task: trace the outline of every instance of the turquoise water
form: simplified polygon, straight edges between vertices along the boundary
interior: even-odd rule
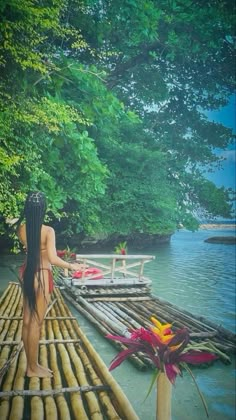
[[[146,254],[155,255],[156,259],[145,266],[145,274],[153,280],[153,294],[154,294],[195,314],[202,315],[232,331],[235,331],[235,245],[208,244],[203,241],[208,237],[213,236],[234,235],[235,231],[228,230],[204,230],[194,233],[182,230],[174,235],[170,243],[151,248],[145,251]],[[235,359],[233,356],[231,365],[225,365],[218,361],[212,366],[205,369],[194,368],[193,372],[199,386],[206,400],[211,420],[235,420]],[[145,397],[152,378],[152,372],[140,372],[128,362],[124,362],[120,367],[113,371],[113,375],[128,397],[141,420],[155,420],[155,388],[145,401]],[[202,420],[207,418],[195,386],[188,374],[184,373],[182,378],[178,377],[172,393],[172,420]],[[107,340],[103,339],[95,329],[70,306],[71,311],[75,314],[83,330],[97,351],[108,366],[117,352]],[[9,268],[0,266],[0,293],[4,290],[9,280],[15,280],[14,274]],[[21,257],[7,256],[1,259],[1,263],[14,268],[18,265]],[[140,251],[129,249],[129,253],[140,253]]]

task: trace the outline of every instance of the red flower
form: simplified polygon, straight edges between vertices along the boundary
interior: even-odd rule
[[[128,348],[118,353],[112,361],[109,370],[113,369],[120,365],[127,357],[138,352],[141,352],[147,355],[158,369],[165,371],[168,378],[172,384],[174,383],[177,375],[181,375],[181,362],[193,364],[201,364],[210,362],[218,358],[216,355],[205,351],[191,350],[187,351],[186,347],[189,342],[189,334],[186,328],[178,330],[174,335],[172,332],[172,338],[167,342],[163,341],[163,337],[162,334],[159,335],[153,331],[143,328],[131,331],[130,337],[126,337],[110,335],[107,335],[107,338],[120,342],[126,345]]]
[[[57,250],[57,256],[61,258],[63,258],[65,255],[66,254],[66,250]]]
[[[62,250],[57,250],[57,256],[61,258],[67,259],[71,259],[76,257],[76,254],[74,252],[70,252],[70,250],[69,249],[66,249]]]
[[[114,252],[117,254],[126,255],[127,253],[127,245],[126,241],[119,243],[115,248]]]

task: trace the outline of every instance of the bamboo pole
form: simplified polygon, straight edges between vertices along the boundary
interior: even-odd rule
[[[76,378],[73,372],[70,359],[64,345],[62,344],[58,344],[58,348],[59,352],[62,362],[62,369],[68,385],[70,387],[79,386]],[[83,403],[80,392],[76,392],[71,394],[70,395],[71,405],[75,418],[82,420],[88,420],[86,412],[84,408]],[[61,340],[62,336],[60,330],[59,324],[56,320],[52,321],[52,325],[55,336]],[[51,311],[52,313],[56,310],[53,307]]]
[[[31,398],[30,405],[30,419],[33,420],[44,420],[44,406],[42,398],[39,396],[34,396]],[[32,390],[39,390],[40,388],[40,379],[36,377],[31,377],[29,383],[29,389]]]
[[[45,420],[51,420],[49,419],[57,420],[58,416],[56,404],[54,398],[50,394],[42,401],[44,402],[45,414]],[[40,364],[46,368],[48,368],[48,350],[45,344],[44,344],[40,346]],[[47,377],[42,379],[42,390],[40,390],[41,394],[43,392],[52,392],[52,381],[50,377]],[[44,322],[42,329],[42,336],[44,339],[46,334],[45,328],[45,324]]]
[[[22,347],[21,353],[20,351],[18,366],[16,375],[14,380],[13,389],[17,389],[22,390],[24,389],[24,385],[26,368],[26,356],[24,351]],[[21,396],[17,396],[12,399],[12,403],[11,408],[9,420],[22,420],[23,416],[24,406],[24,400]]]
[[[89,382],[82,363],[80,358],[76,352],[75,347],[72,345],[67,345],[67,349],[70,355],[73,365],[77,379],[82,387],[87,387],[89,386]],[[100,406],[96,395],[93,391],[92,388],[90,391],[86,392],[85,397],[86,401],[88,405],[89,413],[89,419],[94,420],[102,420],[103,416],[101,414]]]
[[[171,316],[168,311],[169,310],[168,306],[164,304],[164,309],[159,306],[156,308],[154,303],[150,301],[150,308],[148,302],[147,307],[149,308],[142,308],[142,311],[145,312],[147,318],[154,314],[160,321],[166,323],[174,321],[174,329],[186,327],[192,334],[192,338],[198,339],[205,336],[209,335],[209,337],[218,348],[229,353],[235,350],[234,344],[228,340],[228,338],[221,335],[214,329],[199,321],[193,317],[189,317],[184,314],[173,315]],[[134,309],[138,312],[140,312],[140,308],[136,304],[131,304]],[[163,313],[163,317],[159,315]],[[197,335],[194,337],[195,333]]]
[[[121,412],[121,418],[125,420],[138,420],[138,418],[127,398],[123,393],[121,389],[117,383],[109,372],[104,362],[100,358],[98,361],[98,357],[94,349],[91,345],[88,340],[83,333],[79,329],[78,325],[74,325],[76,331],[80,334],[81,339],[86,347],[86,352],[89,356],[95,362],[100,375],[103,379],[104,382],[108,384],[113,392],[113,396],[112,400],[118,405]]]
[[[0,385],[1,385],[4,374],[7,372],[10,367],[10,365],[14,362],[15,358],[19,355],[19,353],[21,350],[23,346],[23,343],[21,342],[20,341],[19,345],[14,348],[10,357],[5,363],[1,369],[0,370]]]
[[[164,305],[158,305],[158,306],[153,304],[153,301],[150,301],[150,308],[148,304],[147,307],[142,309],[148,319],[153,315],[157,317],[162,323],[169,323],[175,322],[175,326],[183,327],[187,327],[192,326],[192,328],[196,328],[198,332],[200,330],[199,329],[203,327],[203,325],[199,324],[199,322],[194,319],[192,318],[194,317],[187,317],[184,315],[179,311],[178,316],[176,316],[176,313],[172,315],[171,314],[172,310],[170,310],[168,306]],[[130,305],[134,308],[134,311],[138,311],[142,308],[137,307],[137,305],[133,304]],[[208,331],[212,331],[211,327],[210,330],[205,324],[204,326]]]
[[[111,326],[106,324],[102,321],[97,319],[80,305],[76,302],[69,296],[63,291],[62,292],[64,297],[81,313],[105,336],[108,334],[119,334],[119,332],[113,328],[111,328]],[[145,370],[147,368],[146,367],[142,360],[139,356],[135,355],[130,355],[129,359],[137,368],[141,370]],[[117,342],[113,341],[109,343],[120,350],[125,349],[126,347]]]
[[[103,385],[91,386],[86,386],[66,387],[58,389],[47,389],[39,390],[35,389],[29,390],[18,390],[0,391],[0,398],[10,397],[15,396],[38,396],[43,397],[54,396],[66,393],[71,393],[79,391],[80,392],[85,393],[93,391],[100,392],[105,391],[109,391],[110,389],[111,388],[107,385]],[[54,420],[54,416],[53,419]]]
[[[85,371],[86,371],[90,378],[90,379],[95,386],[101,386],[102,382],[97,373],[97,365],[100,361],[100,359],[96,360],[92,364],[85,351],[86,347],[81,345],[77,347],[77,351],[80,358],[83,363]],[[102,405],[103,409],[104,409],[105,417],[111,420],[117,420],[121,418],[117,413],[110,398],[110,393],[104,392],[99,392],[99,400]],[[66,323],[71,334],[73,336],[77,335],[80,330],[76,321],[69,324],[67,320]],[[65,313],[70,313],[68,308],[62,303],[61,310]]]
[[[118,302],[137,301],[144,302],[151,299],[148,297],[117,297],[101,297],[97,296],[97,297],[86,298],[87,302],[105,301],[106,302]]]
[[[218,325],[202,316],[199,316],[194,314],[194,319],[196,319],[200,323],[204,325],[206,325],[213,328],[214,329],[218,329],[225,334],[229,336],[231,340],[236,341],[236,335],[230,331],[224,328],[220,325]],[[178,308],[174,305],[155,296],[153,296],[153,299],[161,304],[163,304],[167,306],[175,311],[179,311],[179,308]],[[181,308],[181,313],[186,315],[187,316],[192,317],[193,315],[189,312]]]
[[[201,334],[206,337],[209,333],[209,337],[218,348],[229,353],[235,350],[234,344],[228,340],[228,338],[221,335],[214,329],[199,321],[193,317],[188,317],[184,314],[170,315],[168,306],[164,304],[164,308],[160,309],[159,305],[157,310],[154,303],[150,301],[150,308],[148,302],[147,307],[149,308],[142,308],[142,311],[146,313],[147,318],[154,314],[160,321],[166,323],[174,321],[174,329],[186,327],[192,334],[192,338],[198,339],[201,338]],[[131,304],[134,309],[138,312],[140,311],[139,305]],[[163,313],[163,317],[159,315]],[[194,333],[196,335],[194,338]]]
[[[143,326],[147,326],[149,323],[149,319],[136,311],[134,311],[128,302],[125,303],[117,303],[118,308],[119,308],[125,312],[132,318],[137,322]],[[144,306],[143,304],[142,306]]]
[[[114,401],[115,405],[119,407],[120,415],[123,420],[138,420],[137,416],[125,395],[123,393],[121,389],[108,370],[106,366],[102,360],[98,356],[96,352],[76,322],[72,320],[73,326],[75,331],[81,339],[83,343],[83,345],[86,349],[86,353],[96,366],[96,371],[99,372],[99,375],[103,380],[106,383],[111,387],[112,393],[112,401]],[[70,314],[69,309],[67,309],[67,314]]]
[[[157,397],[156,416],[156,420],[171,420],[171,403],[172,385],[164,372],[160,372],[157,378]]]
[[[10,347],[15,334],[17,335],[18,326],[18,322],[14,321],[10,323],[10,321],[7,321],[7,329],[2,331],[1,337],[3,337],[7,336],[10,346],[4,346],[1,351],[0,356],[0,384],[6,371],[9,364],[8,360],[10,356],[11,352],[11,347]],[[16,289],[14,289],[14,294],[10,295],[14,298],[13,304],[10,300],[9,305],[9,314],[13,314],[16,310],[16,305],[18,305],[20,298],[20,293],[16,293]],[[19,333],[18,336],[19,338]],[[15,348],[13,351],[14,352]]]
[[[106,322],[115,332],[116,330],[118,334],[122,335],[126,335],[127,333],[127,327],[122,323],[113,317],[109,316],[107,316],[104,312],[102,315],[101,311],[96,309],[96,307],[95,307],[90,304],[84,299],[80,297],[78,300],[91,314],[101,320]]]
[[[11,309],[9,306],[9,301],[10,303],[12,295],[14,292],[14,288],[9,285],[6,291],[1,297],[0,305],[1,303],[0,310],[0,315],[5,314],[9,314],[9,313]]]
[[[79,328],[77,323],[65,305],[58,290],[57,297],[57,301],[50,310],[49,319],[44,323],[39,348],[40,361],[46,368],[48,359],[54,374],[53,381],[54,387],[58,394],[52,395],[52,383],[50,378],[29,378],[29,390],[24,390],[24,380],[26,369],[26,359],[24,349],[17,353],[4,380],[3,387],[7,378],[12,380],[8,384],[8,389],[4,388],[3,392],[10,391],[11,395],[1,394],[0,415],[1,420],[7,418],[22,420],[24,408],[24,397],[31,396],[31,420],[49,419],[48,420],[59,418],[69,420],[70,416],[69,409],[61,389],[71,388],[71,384],[81,388],[69,393],[74,420],[90,419],[95,420],[102,419],[105,413],[111,413],[105,418],[117,420],[124,417],[117,413],[114,407],[114,393],[111,388],[112,400],[110,398],[107,390],[109,385],[97,376],[97,364],[95,370],[91,364],[95,363],[89,357],[89,365],[85,366],[83,361],[79,352],[82,344],[80,337],[74,328]],[[10,322],[7,336],[5,341],[12,343],[20,341],[22,321],[21,317],[22,307],[22,300],[8,300],[8,295],[4,296],[8,301],[8,310],[9,320],[4,320]],[[61,379],[59,386],[56,381],[58,377],[57,373],[62,365],[64,386]],[[9,375],[17,366],[17,372],[15,378],[11,379]],[[12,357],[17,348],[9,345]],[[62,407],[64,403],[67,413],[63,413]],[[16,285],[12,285],[8,293],[14,295],[10,292]],[[78,399],[82,405],[78,411]],[[6,416],[1,416],[4,410],[7,411]],[[70,363],[65,363],[65,354],[67,358]],[[55,316],[62,319],[54,320]],[[14,334],[18,328],[18,335]],[[73,384],[74,378],[78,381]],[[118,409],[122,410],[116,402]],[[19,390],[20,395],[15,394]],[[9,346],[4,345],[3,349]],[[19,294],[21,290],[18,286]],[[75,377],[71,377],[71,372]],[[51,395],[42,395],[46,393]]]
[[[130,317],[130,315],[126,312],[122,311],[117,305],[111,304],[110,305],[115,313],[116,311],[121,316],[128,321],[130,325],[131,325],[135,328],[140,328],[142,325],[138,322],[136,322],[134,318]]]
[[[70,339],[65,340],[63,339],[54,339],[52,340],[41,340],[40,339],[39,344],[49,345],[48,344],[70,343],[75,343],[81,341],[77,339],[74,340]],[[11,341],[7,340],[0,343],[0,346],[7,346],[18,345],[22,342],[18,340],[16,341]]]
[[[6,298],[6,296],[11,292],[9,291],[13,289],[11,287],[9,283],[6,289],[5,289],[3,293],[0,297],[0,314],[3,313],[2,306],[3,308],[3,303]]]
[[[122,331],[125,336],[127,333],[128,327],[128,323],[119,316],[112,311],[108,310],[107,305],[102,303],[98,302],[93,304],[93,308],[96,308],[98,311],[99,317],[106,320],[108,324],[112,325],[113,322],[114,324],[114,329],[118,331]]]
[[[70,417],[71,419],[70,413],[64,394],[61,393],[62,388],[63,388],[62,384],[62,380],[59,368],[59,364],[57,360],[57,354],[56,347],[54,344],[50,344],[49,347],[49,353],[50,367],[53,371],[53,376],[54,390],[60,391],[60,393],[55,395],[55,399],[59,416],[60,419],[65,420],[63,419],[70,420]],[[54,335],[52,327],[52,321],[47,322],[47,330],[48,338],[52,341],[53,341]]]
[[[109,334],[116,334],[116,331],[115,331],[107,325],[101,321],[97,321],[90,313],[85,310],[79,305],[71,298],[66,297],[71,303],[78,311],[78,312],[82,314],[101,332],[103,336],[105,336]],[[144,364],[142,356],[141,358],[137,355],[130,355],[129,359],[133,365],[134,364],[139,370],[145,370],[146,368],[146,360]],[[122,350],[126,348],[125,346],[115,341],[110,342],[111,345],[119,350]],[[150,365],[150,362],[148,362],[148,365]]]
[[[7,315],[7,316],[12,315],[13,315],[19,302],[21,298],[21,291],[13,286],[13,289],[9,294],[4,301],[3,306],[4,309],[5,307],[5,312],[3,313]],[[4,322],[6,321],[2,320],[0,322],[0,333],[1,331],[0,338],[0,342],[5,336],[7,331],[10,324],[10,320],[9,322]],[[1,312],[2,312],[2,308],[0,307],[1,308]]]
[[[88,365],[92,368],[89,362],[86,366],[82,363],[81,354],[81,346],[76,346],[68,345],[67,347],[71,355],[73,361],[77,376],[81,385],[86,386],[86,384],[90,382],[94,385],[94,381],[92,379],[91,375],[88,375]],[[89,409],[89,419],[102,419],[103,417],[101,413],[101,409],[99,403],[104,393],[100,391],[102,390],[104,386],[100,381],[95,383],[95,387],[100,388],[99,395],[99,401],[94,393],[86,393],[85,395]],[[63,329],[62,330],[63,335],[69,334],[74,337],[78,336],[74,331],[72,324],[66,321]],[[69,311],[65,306],[65,304],[61,304],[60,310],[65,314]],[[113,413],[115,409],[106,406],[106,415],[109,417],[108,413],[112,412]],[[116,413],[116,417],[112,416],[112,418],[119,418]],[[105,389],[110,389],[107,385]],[[76,321],[73,322],[76,323]]]
[[[178,320],[174,324],[181,326],[185,325],[188,329],[194,332],[202,332],[203,330],[211,332],[217,332],[216,339],[212,340],[220,346],[224,343],[228,347],[228,351],[235,351],[235,342],[236,336],[228,330],[223,331],[219,329],[217,325],[211,322],[207,320],[202,317],[195,317],[195,315],[192,315],[185,311],[180,310],[176,308],[171,305],[170,309],[168,309],[168,305],[164,304],[164,306],[171,315],[172,320],[174,319]]]
[[[11,356],[10,358],[5,364],[1,370],[1,377],[0,384],[1,384],[4,376],[6,373],[6,377],[2,388],[4,392],[8,392],[12,388],[15,375],[17,367],[17,363],[20,352],[22,348],[22,347],[18,348],[17,346],[13,351]],[[4,399],[2,399],[0,405],[0,416],[1,420],[9,419],[8,418],[8,417],[10,410],[10,402],[8,398]],[[21,324],[20,327],[17,332],[17,335],[20,336],[21,334]],[[21,409],[22,403],[21,399],[18,403]]]
[[[86,371],[95,387],[98,386],[99,388],[102,387],[102,382],[98,376],[96,372],[94,364],[91,364],[91,363],[84,350],[81,346],[77,351]],[[104,412],[106,413],[106,417],[111,420],[120,418],[112,402],[110,397],[110,393],[104,392],[99,392],[99,400]],[[109,389],[110,391],[110,386]]]
[[[7,320],[21,320],[24,318],[21,316],[11,316],[13,317],[0,316],[0,319]],[[55,318],[59,321],[67,319],[77,319],[74,317],[60,317],[60,316]],[[48,317],[48,316],[44,318],[44,321],[55,319],[52,317]]]
[[[79,357],[75,349],[75,345],[69,344],[66,346],[74,369],[75,375],[81,387],[86,386],[91,386],[87,379],[83,366]],[[89,418],[92,420],[101,420],[101,414],[99,404],[96,395],[92,392],[88,392],[85,396],[88,405],[89,413]],[[63,322],[60,326],[60,331],[65,340],[66,339],[71,336],[67,328],[67,324],[71,324]],[[60,310],[56,308],[55,308],[56,314]],[[61,307],[60,312],[62,311]]]

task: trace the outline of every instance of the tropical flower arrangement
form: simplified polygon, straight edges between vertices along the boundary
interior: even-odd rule
[[[115,253],[116,254],[127,255],[128,250],[127,247],[127,242],[125,241],[120,243],[115,247],[114,251]]]
[[[76,257],[76,253],[72,252],[68,245],[65,250],[57,250],[57,256],[61,258],[66,261],[70,262],[70,261],[75,259]],[[69,273],[68,269],[66,268],[65,267],[64,272],[65,277],[68,277]]]
[[[66,249],[62,250],[57,250],[57,256],[65,260],[66,261],[70,261],[71,259],[75,259],[76,255],[75,253],[71,251],[69,247],[67,245]]]
[[[148,396],[156,379],[157,383],[157,405],[156,418],[159,420],[166,420],[171,418],[171,387],[175,382],[177,375],[182,376],[182,370],[185,369],[190,373],[196,385],[208,416],[207,406],[203,396],[188,365],[188,364],[197,365],[211,362],[218,358],[216,354],[214,354],[203,344],[190,345],[189,331],[185,328],[172,332],[172,324],[161,324],[155,317],[151,317],[153,326],[147,329],[142,327],[131,331],[129,337],[111,335],[107,335],[107,338],[124,344],[127,348],[116,355],[112,361],[109,370],[112,370],[119,366],[123,361],[131,355],[136,353],[141,352],[150,358],[157,370],[148,393]]]

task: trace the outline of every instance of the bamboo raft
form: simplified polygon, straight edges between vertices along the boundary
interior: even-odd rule
[[[233,333],[201,316],[194,315],[187,311],[183,310],[172,304],[152,295],[149,285],[139,285],[139,284],[122,287],[116,285],[108,287],[96,286],[96,281],[89,287],[75,287],[69,280],[65,278],[63,271],[57,273],[57,280],[61,287],[61,292],[65,299],[71,303],[81,314],[89,320],[105,338],[107,334],[122,335],[128,335],[130,329],[134,329],[142,327],[146,328],[151,326],[150,317],[154,316],[159,319],[162,323],[173,323],[173,331],[184,327],[189,330],[191,342],[206,344],[212,350],[216,349],[218,354],[225,363],[230,363],[230,355],[235,353],[236,336]],[[149,367],[153,367],[152,362],[141,353],[130,357],[130,361],[136,365],[139,369],[145,369]],[[109,340],[110,344],[117,347],[119,350],[125,348],[123,344]],[[90,255],[90,260],[94,256]],[[84,262],[89,261],[84,258]]]
[[[29,378],[25,377],[26,369],[26,357],[21,341],[22,317],[22,294],[21,289],[17,283],[10,283],[0,299],[0,419],[20,420],[24,419],[39,420],[43,419],[52,420],[62,419],[95,420],[107,419],[116,420],[120,419],[139,420],[126,397],[82,331],[66,305],[59,289],[55,288],[52,297],[53,301],[45,318],[39,348],[40,364],[53,370],[53,378]]]

